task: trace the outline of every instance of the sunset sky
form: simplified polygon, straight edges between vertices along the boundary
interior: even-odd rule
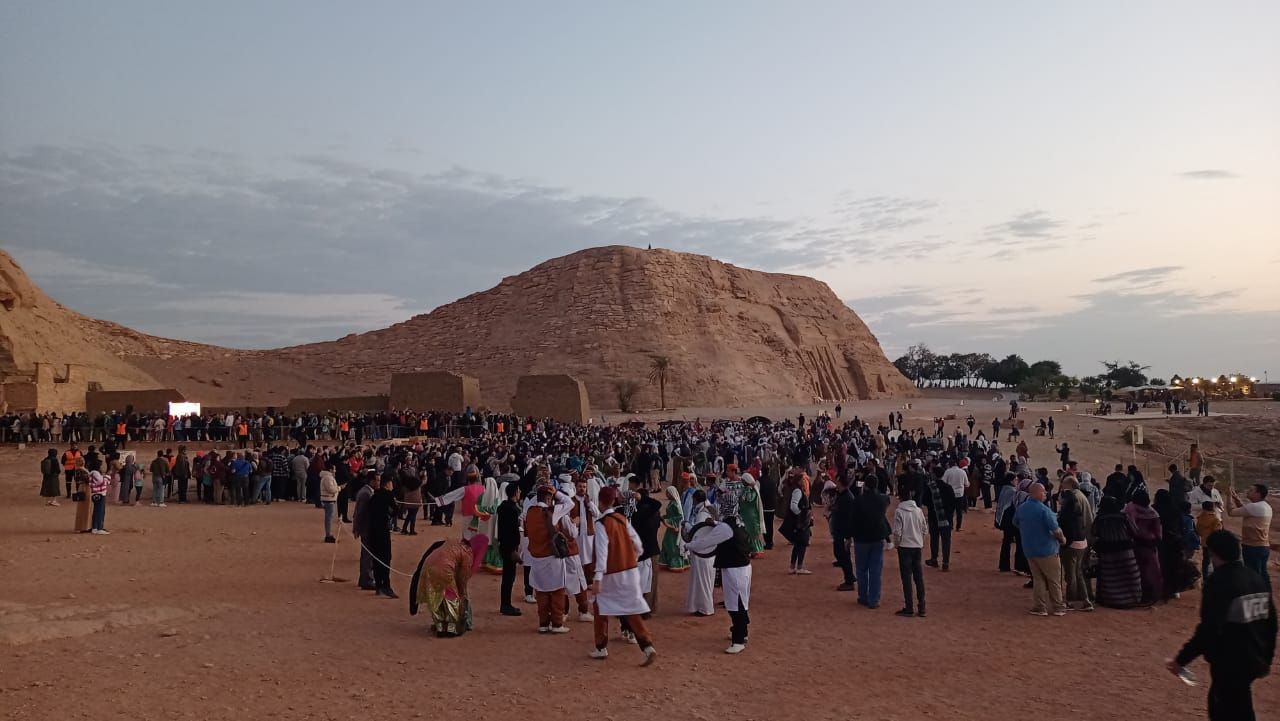
[[[266,347],[333,338],[403,320],[574,249],[618,243],[704,253],[746,267],[811,275],[825,281],[872,325],[891,358],[920,340],[940,351],[977,351],[1059,359],[1070,374],[1094,374],[1104,359],[1138,360],[1159,373],[1280,373],[1280,3],[754,2],[550,3],[296,2],[0,2],[0,242],[52,296],[74,309],[158,334],[244,347]]]

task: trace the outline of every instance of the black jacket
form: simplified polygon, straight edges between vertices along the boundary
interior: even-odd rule
[[[512,551],[519,548],[521,536],[520,522],[521,504],[510,500],[504,500],[497,509],[497,525],[498,545],[503,554],[504,558],[509,558]]]
[[[854,523],[853,514],[855,499],[851,492],[846,489],[835,497],[830,523],[830,529],[833,536],[837,539],[844,539],[852,537]]]
[[[1277,629],[1277,614],[1267,583],[1255,572],[1237,561],[1215,569],[1205,583],[1201,605],[1200,621],[1193,636],[1178,654],[1175,662],[1184,666],[1200,655],[1204,656],[1213,675],[1253,679],[1267,675],[1274,658]]]
[[[856,543],[871,543],[888,541],[891,531],[887,517],[888,497],[872,491],[867,488],[853,500],[851,536]]]
[[[642,542],[642,552],[638,560],[643,561],[658,555],[660,551],[658,532],[662,522],[661,514],[662,506],[661,502],[651,497],[645,497],[637,502],[636,509],[631,518],[631,522]]]

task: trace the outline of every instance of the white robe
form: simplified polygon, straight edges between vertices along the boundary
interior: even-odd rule
[[[721,569],[722,588],[726,610],[748,610],[752,573],[752,569],[749,563],[747,566]],[[691,553],[713,553],[719,545],[733,538],[734,530],[728,523],[721,522],[708,529],[702,529],[687,545]]]
[[[715,610],[714,595],[714,581],[715,577],[714,558],[704,558],[691,552],[689,556],[690,564],[689,585],[686,600],[686,612],[707,615],[713,615]],[[694,513],[699,523],[707,517],[705,509],[700,508]],[[709,533],[711,529],[702,528],[693,536],[695,541],[701,536]],[[693,540],[686,544],[686,548],[693,549]]]
[[[528,554],[527,549],[524,555],[528,555],[530,574],[529,582],[536,592],[554,592],[580,582],[582,569],[578,568],[576,575],[570,577],[567,561],[577,559],[561,559],[553,555],[540,558]],[[572,500],[562,493],[557,493],[555,506],[552,512],[552,524],[560,524],[572,508]],[[531,511],[546,507],[541,504],[534,504]]]
[[[644,614],[650,611],[648,604],[644,600],[641,573],[638,567],[614,573],[604,573],[608,566],[609,540],[604,528],[603,519],[597,522],[596,531],[594,580],[600,581],[600,589],[595,599],[599,613],[604,616],[623,616]],[[638,560],[642,547],[641,540],[632,526],[626,522],[626,527]],[[604,515],[616,513],[614,509]]]
[[[638,562],[638,568],[640,575],[640,586],[643,593],[647,594],[652,592],[653,578],[653,557]]]

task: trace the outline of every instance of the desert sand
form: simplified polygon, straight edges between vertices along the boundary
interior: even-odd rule
[[[590,625],[578,623],[562,638],[536,635],[534,617],[508,618],[497,615],[498,577],[482,574],[475,582],[477,630],[459,639],[433,639],[424,618],[407,615],[407,578],[393,577],[401,601],[380,600],[348,583],[320,584],[336,554],[336,576],[355,579],[358,552],[347,532],[336,546],[322,544],[322,512],[298,503],[242,508],[191,505],[108,507],[108,537],[72,534],[73,506],[47,507],[37,495],[40,448],[0,448],[0,488],[8,502],[0,507],[0,667],[0,710],[10,719],[345,719],[369,715],[380,718],[508,719],[539,698],[528,718],[658,719],[1125,719],[1203,719],[1206,687],[1187,688],[1161,668],[1190,633],[1197,619],[1197,594],[1151,609],[1036,618],[1026,614],[1031,599],[1020,578],[995,572],[999,539],[989,511],[970,513],[955,540],[952,573],[925,570],[930,614],[925,620],[893,617],[901,594],[893,557],[886,558],[884,604],[875,612],[856,606],[854,594],[834,592],[839,580],[824,531],[818,528],[809,555],[813,577],[788,576],[785,541],[755,564],[750,648],[738,657],[725,656],[728,616],[695,619],[682,613],[687,576],[660,573],[660,604],[650,625],[661,657],[653,668],[641,669],[636,648],[614,642],[608,662],[590,661]],[[1059,413],[1057,441],[1067,440],[1094,474],[1130,457],[1116,422]],[[1255,403],[1240,409],[1251,415],[1165,421],[1198,433],[1210,454],[1222,428],[1251,425],[1275,439],[1276,406]],[[945,412],[972,413],[984,427],[1007,407],[989,401],[924,398],[904,413],[911,428]],[[407,573],[432,540],[461,531],[421,526],[417,537],[395,537],[393,566]],[[1255,706],[1261,710],[1280,708],[1280,684],[1270,677],[1255,684]],[[1033,464],[1054,466],[1053,442],[1027,433]],[[845,413],[879,418],[901,402],[845,403]],[[1057,405],[1032,404],[1025,417],[1035,419]],[[769,409],[705,409],[707,417]],[[1192,669],[1207,682],[1207,669],[1199,662]]]

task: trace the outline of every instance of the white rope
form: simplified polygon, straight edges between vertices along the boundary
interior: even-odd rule
[[[408,578],[412,578],[413,574],[400,571],[394,568],[388,564],[380,560],[364,543],[362,539],[358,539],[360,545],[370,556],[372,560],[383,566],[393,573]]]

